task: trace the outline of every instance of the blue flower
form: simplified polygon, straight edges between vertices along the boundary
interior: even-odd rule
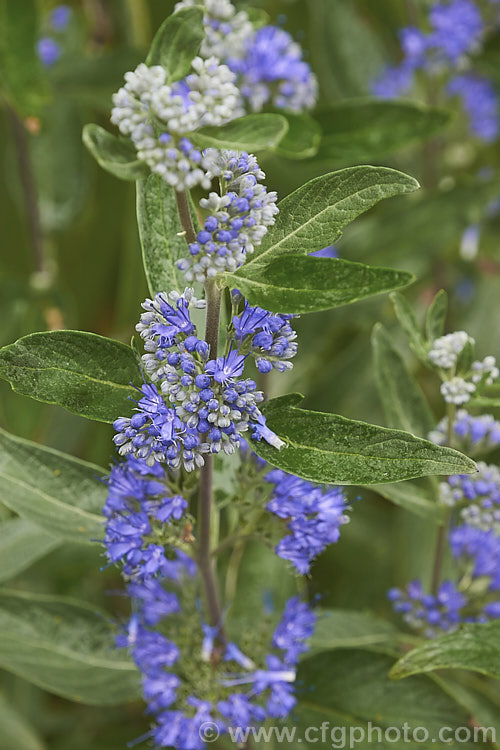
[[[37,44],[37,51],[40,60],[45,67],[50,67],[54,65],[61,56],[61,49],[59,44],[53,39],[49,37],[42,37]]]
[[[260,441],[263,439],[268,443],[279,450],[286,444],[266,425],[266,418],[260,413],[251,424],[252,436],[254,440]]]
[[[139,389],[143,396],[137,403],[137,413],[131,418],[120,418],[113,423],[116,433],[113,439],[120,455],[125,456],[130,454],[152,466],[157,462],[166,464],[174,470],[182,464],[189,471],[203,464],[203,454],[209,447],[200,442],[198,434],[183,423],[174,408],[167,406],[163,397],[154,384],[145,384]]]
[[[243,95],[252,111],[259,111],[268,103],[277,108],[297,112],[312,108],[315,104],[318,90],[317,81],[308,64],[303,61],[301,48],[286,31],[274,26],[267,26],[257,30],[249,41],[243,57],[232,57],[227,62],[229,66],[238,76],[238,84]]]
[[[472,416],[464,408],[457,411],[453,427],[453,445],[466,453],[482,453],[493,450],[500,444],[500,423],[491,415]],[[447,437],[448,420],[446,416],[429,435],[429,439],[440,445],[445,445]]]
[[[333,245],[324,248],[323,249],[312,252],[308,254],[315,257],[338,258],[339,254],[337,248]]]
[[[185,654],[161,632],[150,629],[153,625],[165,630],[168,626],[168,618],[179,612],[179,600],[188,584],[187,580],[182,583],[177,594],[165,590],[159,581],[153,579],[143,584],[135,583],[129,586],[129,593],[134,598],[137,611],[131,618],[127,634],[118,638],[118,645],[129,648],[135,662],[142,673],[143,692],[148,704],[148,710],[155,715],[156,721],[152,734],[157,744],[189,750],[201,749],[200,728],[205,721],[217,727],[223,735],[229,726],[249,727],[263,722],[267,717],[286,718],[296,703],[294,686],[298,659],[308,648],[307,642],[313,633],[316,619],[308,605],[295,596],[287,602],[283,615],[272,636],[271,651],[262,662],[260,668],[234,643],[219,641],[218,648],[223,647],[222,662],[212,660],[214,638],[219,635],[219,627],[202,625],[202,633],[192,632],[189,644],[189,654]],[[198,670],[208,669],[214,683],[209,692],[218,696],[214,701],[195,694],[193,681],[186,682],[172,670],[186,658],[193,662],[199,652],[190,645],[199,641],[201,635],[202,645]],[[205,689],[201,680],[200,691]],[[231,671],[225,673],[226,665]]]
[[[224,356],[208,362],[205,367],[205,372],[209,375],[213,377],[215,381],[224,385],[236,378],[240,377],[243,372],[245,361],[245,356],[239,354],[237,350],[230,350],[228,354]]]
[[[341,487],[323,488],[277,469],[273,469],[266,476],[267,481],[275,485],[272,497],[266,508],[279,517],[287,521],[287,528],[292,533],[286,536],[279,542],[276,551],[279,556],[290,561],[300,573],[304,574],[309,572],[312,561],[330,544],[337,542],[340,536],[340,526],[348,522],[346,511],[349,509]]]
[[[484,26],[480,12],[472,0],[453,0],[448,3],[437,3],[432,6],[429,15],[429,19],[433,29],[429,37],[428,44],[436,49],[453,63],[457,63],[460,57],[476,48],[483,34]]]
[[[197,234],[196,241],[189,245],[189,257],[178,260],[176,265],[183,271],[187,282],[195,280],[202,282],[220,272],[236,270],[261,243],[270,226],[274,223],[278,209],[276,205],[277,196],[276,192],[268,192],[262,182],[266,175],[260,168],[255,157],[250,154],[223,150],[207,149],[204,153],[204,161],[210,176],[218,178],[221,183],[221,195],[211,191],[208,197],[200,200],[200,208],[208,214],[202,230]]]
[[[67,5],[57,5],[51,12],[49,18],[50,24],[54,30],[59,31],[64,31],[68,25],[71,18],[72,13],[72,9]]]
[[[122,562],[124,573],[128,576],[141,580],[160,574],[171,577],[173,561],[168,558],[164,547],[153,540],[155,530],[161,532],[164,523],[181,519],[187,508],[187,501],[179,495],[171,496],[165,471],[157,464],[151,467],[129,454],[125,462],[112,467],[108,481],[108,495],[103,511],[106,518],[106,531],[104,541],[107,557],[111,563]]]
[[[446,581],[441,584],[436,595],[426,594],[420,580],[414,580],[407,585],[406,590],[402,590],[395,588],[389,590],[388,597],[392,604],[395,611],[403,615],[403,619],[413,628],[424,632],[427,637],[434,637],[445,632],[450,632],[456,629],[459,623],[464,621],[463,611],[468,602],[465,596],[460,592],[452,581]]]
[[[469,118],[471,131],[485,142],[491,142],[497,139],[500,128],[499,102],[496,90],[492,83],[486,78],[473,73],[460,74],[451,79],[448,85],[448,90],[450,94],[459,96],[462,101],[465,110]]]
[[[241,314],[233,316],[232,320],[235,336],[239,343],[244,349],[247,341],[250,345],[250,353],[255,359],[258,370],[263,373],[270,372],[273,368],[279,372],[283,372],[292,368],[292,364],[289,360],[297,354],[296,334],[289,321],[294,315],[273,314],[259,307],[252,307],[246,302]]]
[[[495,535],[493,531],[487,531],[468,525],[463,525],[453,529],[450,533],[450,544],[453,556],[463,562],[467,560],[473,564],[472,575],[476,578],[485,577],[489,579],[488,588],[493,591],[500,591],[500,537]]]
[[[381,75],[371,83],[372,94],[384,99],[392,99],[408,93],[412,88],[414,81],[414,67],[405,63],[399,66],[386,66]]]
[[[440,488],[441,501],[450,507],[458,506],[460,510],[460,515],[464,522],[471,526],[487,531],[492,530],[500,533],[500,471],[497,466],[487,464],[483,462],[478,462],[478,472],[473,475],[455,475],[448,477],[446,482],[441,483]]]

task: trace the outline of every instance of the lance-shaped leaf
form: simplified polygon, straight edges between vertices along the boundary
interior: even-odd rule
[[[46,746],[35,730],[30,724],[25,716],[18,713],[16,709],[1,692],[0,694],[0,725],[2,728],[2,740],[5,748],[18,748],[24,750],[46,750]]]
[[[188,248],[178,214],[174,189],[168,185],[157,174],[151,174],[148,178],[137,183],[137,216],[140,240],[142,248],[144,269],[151,294],[154,295],[160,291],[183,290],[185,286],[182,272],[176,267],[176,261],[188,255]]]
[[[383,167],[360,166],[341,170],[313,179],[292,193],[279,203],[280,212],[274,225],[270,227],[261,245],[257,247],[247,263],[269,261],[275,257],[284,253],[307,254],[327,247],[339,238],[344,227],[381,200],[397,195],[415,191],[420,186],[415,179],[398,171]]]
[[[442,504],[437,502],[430,490],[413,482],[407,481],[399,483],[378,484],[371,488],[373,491],[397,505],[423,518],[432,520],[438,523],[443,523],[446,513],[446,509]]]
[[[420,436],[427,436],[435,426],[436,422],[425,397],[418,383],[408,369],[403,359],[398,351],[394,346],[388,332],[381,324],[377,324],[373,330],[372,339],[376,384],[388,426],[406,430]]]
[[[264,442],[251,442],[252,450],[276,467],[310,480],[332,484],[358,484],[371,485],[380,483],[395,482],[428,475],[446,475],[460,473],[473,473],[477,467],[472,460],[452,449],[439,446],[405,432],[347,419],[341,416],[297,408],[292,399],[300,397],[293,393],[291,398],[287,396],[271,400],[262,406],[262,410],[267,419],[267,425],[286,444],[279,450]]]
[[[231,285],[239,289],[252,305],[257,305],[274,312],[303,314],[342,306],[377,294],[384,293],[410,284],[414,278],[411,274],[391,269],[372,267],[359,263],[336,259],[294,255],[285,255],[277,258],[268,264],[245,264],[233,274],[224,274]]]
[[[277,155],[285,158],[294,159],[304,159],[312,157],[317,153],[321,139],[321,128],[317,122],[311,116],[306,113],[298,114],[287,114],[286,117],[288,124],[288,131],[276,148]]]
[[[0,61],[2,84],[2,92],[20,115],[25,116],[38,114],[41,108],[50,97],[47,81],[36,47],[40,30],[39,8],[36,0],[26,0],[22,3],[4,1],[0,2]]]
[[[96,124],[86,124],[83,129],[82,139],[85,146],[103,169],[117,177],[124,180],[133,181],[146,177],[150,171],[146,164],[138,160],[136,149],[130,140],[117,137]]]
[[[80,460],[63,453],[11,435],[0,429],[0,501],[13,511],[35,523],[53,535],[75,542],[88,543],[103,537],[103,518],[101,514],[107,492],[105,484],[101,481],[105,473],[100,467]]]
[[[157,65],[163,66],[167,72],[167,80],[171,83],[182,78],[190,71],[192,60],[196,55],[205,36],[203,24],[203,9],[199,7],[189,7],[181,9],[168,17],[159,29],[154,38],[145,63],[150,66]]]
[[[205,127],[190,134],[190,139],[202,148],[229,149],[252,152],[276,147],[287,133],[288,123],[285,117],[275,114],[265,113],[263,114],[252,114],[236,119],[221,127]]]
[[[49,691],[73,701],[94,705],[117,705],[140,697],[138,671],[122,651],[116,649],[113,635],[107,614],[82,603],[65,597],[54,597],[3,590],[0,594],[0,627],[2,634],[0,642],[0,666]]]
[[[131,410],[130,398],[136,398],[136,392],[131,384],[140,385],[143,381],[136,356],[131,348],[117,341],[87,332],[61,330],[51,332],[33,333],[0,350],[0,377],[8,381],[13,389],[17,392],[43,402],[57,404],[78,415],[99,421],[112,422],[121,415],[129,414]]]
[[[500,408],[500,397],[492,398],[485,396],[478,396],[472,398],[468,403],[469,407],[479,408],[483,409],[488,410],[496,408]]]
[[[26,519],[20,518],[13,518],[0,523],[0,582],[4,582],[19,574],[60,545],[60,540]],[[2,487],[3,481],[0,474],[0,501],[2,501]]]
[[[500,679],[500,622],[493,621],[488,623],[461,625],[456,632],[444,635],[429,641],[407,653],[391,669],[390,676],[396,680],[414,674],[431,672],[442,669],[462,669],[476,672]]]
[[[402,101],[383,101],[363,99],[341,103],[316,115],[323,132],[323,136],[317,158],[324,161],[333,160],[345,163],[364,162],[379,158],[410,144],[426,140],[444,128],[450,122],[450,113],[443,110],[428,108],[417,103]]]
[[[367,750],[371,747],[387,750],[391,747],[421,748],[422,728],[427,729],[429,740],[428,747],[432,747],[431,738],[437,739],[443,726],[450,727],[450,738],[454,730],[467,725],[469,714],[437,682],[425,676],[415,677],[400,684],[391,682],[387,675],[392,659],[386,654],[357,649],[347,649],[319,653],[303,659],[298,669],[297,682],[307,687],[299,695],[294,724],[302,728],[323,726],[323,721],[336,732],[330,736],[341,743],[342,728],[346,734],[352,731],[351,738],[356,737],[355,746]],[[421,728],[416,741],[412,741],[411,730],[404,742],[395,741],[394,728],[402,728],[403,722],[410,729]],[[384,729],[391,727],[386,736],[388,741],[383,741]],[[380,741],[377,736],[376,728],[380,728]],[[442,748],[443,743],[439,742],[434,746]],[[319,739],[319,731],[312,736]]]
[[[440,337],[444,334],[445,324],[448,306],[448,295],[442,288],[435,296],[428,310],[426,318],[426,330],[427,338],[432,341]]]
[[[394,646],[400,635],[393,624],[380,618],[369,612],[337,609],[331,610],[319,609],[317,613],[317,621],[314,633],[310,640],[310,647],[312,651],[325,651],[334,649],[355,648],[371,648],[379,645]]]
[[[421,332],[414,312],[410,304],[403,295],[396,292],[391,294],[391,298],[396,316],[400,324],[409,337],[410,346],[418,358],[425,363],[428,362],[426,342]]]

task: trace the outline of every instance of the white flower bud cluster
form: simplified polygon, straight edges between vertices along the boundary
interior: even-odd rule
[[[499,377],[500,372],[497,366],[495,357],[490,355],[486,357],[481,361],[477,361],[473,362],[471,369],[473,372],[471,379],[473,383],[477,384],[481,382],[485,385],[491,385]]]
[[[458,405],[462,405],[466,403],[470,400],[471,396],[476,390],[476,386],[472,383],[461,377],[454,377],[442,383],[440,389],[442,396],[447,403]]]
[[[474,340],[464,331],[458,331],[441,337],[435,340],[429,353],[429,359],[435,365],[443,369],[449,369],[455,366],[457,361],[458,357],[468,342],[474,343]]]
[[[240,56],[248,40],[254,32],[253,26],[249,19],[248,14],[244,11],[237,12],[230,0],[181,0],[176,4],[174,12],[187,7],[200,6],[204,7],[204,18],[205,38],[201,45],[200,54],[204,57],[214,56],[223,59]]]
[[[140,64],[136,70],[125,75],[126,84],[113,97],[112,121],[124,135],[130,136],[137,150],[138,158],[177,190],[201,185],[207,190],[210,186],[210,178],[205,167],[205,158],[202,152],[185,136],[203,126],[219,126],[244,114],[240,94],[234,83],[235,77],[228,67],[220,64],[216,58],[203,59],[197,56],[192,63],[193,72],[184,79],[170,85],[166,83],[166,72],[163,67]]]

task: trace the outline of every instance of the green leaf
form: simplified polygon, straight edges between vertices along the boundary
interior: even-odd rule
[[[415,279],[411,274],[390,269],[373,267],[344,260],[294,255],[279,256],[268,264],[253,263],[245,264],[233,274],[225,274],[231,285],[239,289],[252,305],[258,305],[274,312],[303,314],[333,308],[352,303],[358,300],[408,285]]]
[[[190,134],[190,139],[201,148],[229,149],[243,151],[253,152],[276,147],[287,133],[288,123],[284,116],[276,114],[266,113],[262,114],[252,114],[236,119],[221,127],[204,127]]]
[[[432,519],[439,523],[443,521],[445,516],[446,510],[440,503],[438,503],[429,490],[413,482],[401,482],[403,483],[379,484],[372,488],[368,488],[397,505],[425,519]]]
[[[480,678],[476,678],[473,685],[475,689],[458,683],[449,679],[444,680],[440,675],[438,681],[453,698],[471,714],[469,725],[483,727],[486,734],[482,735],[484,742],[491,742],[491,747],[500,748],[500,708],[497,696],[494,702],[488,694],[488,684]],[[467,677],[472,677],[469,673]]]
[[[14,436],[0,429],[0,501],[13,511],[35,523],[51,534],[73,542],[88,543],[103,537],[103,518],[101,514],[107,492],[105,484],[101,481],[105,472],[95,465],[76,459],[60,452]]]
[[[82,109],[71,96],[63,96],[58,93],[56,101],[44,108],[43,119],[43,126],[36,137],[31,138],[30,153],[37,191],[41,222],[44,232],[49,235],[69,228],[73,223],[84,207],[90,185],[86,149],[77,135],[82,129]]]
[[[252,441],[251,447],[259,456],[275,466],[309,480],[333,484],[359,484],[368,485],[398,481],[429,475],[444,475],[476,472],[476,466],[472,460],[452,449],[441,447],[407,433],[347,419],[336,415],[300,409],[292,405],[286,399],[275,398],[264,404],[262,410],[267,419],[268,426],[286,445],[279,450],[264,442]]]
[[[469,670],[500,679],[500,622],[494,621],[487,623],[461,625],[457,631],[431,640],[405,654],[391,669],[390,676],[394,679],[399,679],[415,674],[432,672],[441,669],[460,669]]]
[[[307,254],[330,245],[339,238],[345,226],[382,199],[416,190],[419,186],[415,179],[397,171],[383,167],[362,166],[345,169],[316,178],[296,190],[279,203],[280,212],[274,225],[270,227],[261,245],[256,248],[247,265],[254,263],[258,258],[259,262],[270,260],[285,253]]]
[[[312,157],[317,153],[321,139],[321,129],[318,123],[311,116],[306,113],[298,114],[287,114],[286,117],[288,124],[288,131],[276,148],[276,155],[290,159],[304,159]]]
[[[0,8],[0,81],[3,92],[21,116],[37,115],[49,96],[47,82],[36,48],[39,31],[38,3],[34,0],[26,0],[22,3],[1,0]]]
[[[188,255],[188,247],[179,218],[174,189],[165,183],[163,179],[155,174],[151,174],[148,178],[137,183],[137,216],[144,267],[149,289],[153,297],[158,292],[176,290],[180,292],[184,290],[185,284],[182,272],[176,267],[176,261]]]
[[[478,396],[471,399],[468,403],[468,407],[479,408],[489,410],[489,409],[500,408],[500,398],[492,398],[484,396]]]
[[[2,635],[0,642],[0,666],[41,687],[67,699],[92,705],[117,705],[140,697],[138,673],[133,664],[115,646],[108,615],[83,603],[64,597],[54,597],[3,590],[0,594],[0,628]]]
[[[0,582],[2,583],[18,575],[34,563],[59,546],[60,541],[30,521],[20,518],[14,518],[3,522],[0,526]],[[3,478],[1,474],[3,471],[0,467],[0,498],[3,502],[2,493]]]
[[[394,625],[368,612],[341,609],[325,610],[319,609],[317,613],[318,617],[315,631],[310,641],[311,652],[345,648],[370,648],[378,646],[392,646],[400,635]]]
[[[395,292],[390,295],[391,300],[393,304],[396,316],[400,324],[409,337],[411,348],[419,359],[424,362],[428,362],[427,351],[427,347],[423,336],[421,332],[413,310],[407,300],[399,293]]]
[[[394,346],[390,335],[380,323],[375,325],[372,335],[372,342],[374,358],[375,376],[379,397],[383,407],[386,421],[389,427],[405,430],[425,438],[435,426],[436,422],[425,397],[418,383],[408,369],[403,359],[398,351]]]
[[[0,693],[0,725],[2,729],[1,746],[5,750],[13,749],[22,750],[45,750],[46,746],[36,732],[30,725],[26,717],[19,714],[13,705],[7,701],[6,697]]]
[[[431,342],[444,335],[445,323],[448,306],[448,295],[442,288],[435,296],[428,310],[426,318],[426,332],[428,340]]]
[[[328,729],[335,728],[336,734],[331,737],[339,742],[341,728],[357,728],[356,747],[365,750],[375,747],[385,750],[391,747],[423,747],[420,743],[410,741],[394,743],[394,726],[401,730],[405,722],[410,728],[425,727],[429,733],[429,748],[432,737],[437,739],[442,726],[451,727],[450,732],[459,727],[467,726],[468,714],[437,683],[427,677],[416,677],[403,683],[397,684],[390,681],[386,675],[393,659],[386,654],[354,649],[319,653],[303,660],[299,666],[297,682],[308,687],[299,696],[297,710],[299,727],[320,727],[323,720],[328,722]],[[374,727],[387,728],[393,728],[386,741],[378,742],[376,729],[370,742],[368,734],[370,724]],[[365,732],[364,738],[360,738],[360,730]],[[318,731],[314,738],[318,738],[322,735]],[[330,740],[330,733],[325,736]]]
[[[361,99],[344,102],[318,114],[317,119],[323,132],[323,138],[316,158],[322,161],[335,160],[343,163],[364,162],[379,158],[408,145],[424,141],[444,128],[450,122],[450,113],[443,110],[428,108],[415,102],[403,101],[381,101],[370,99]]]
[[[146,177],[151,172],[146,164],[138,160],[135,147],[129,139],[119,138],[95,124],[86,124],[83,129],[82,139],[85,146],[103,169],[121,179],[129,181],[134,181]]]
[[[51,332],[33,333],[0,350],[0,377],[10,382],[12,389],[17,392],[43,402],[61,405],[71,412],[97,421],[112,422],[118,417],[131,411],[130,398],[137,395],[130,383],[141,384],[142,378],[137,360],[131,348],[117,341],[87,332],[60,330]]]
[[[160,27],[154,38],[146,60],[147,66],[160,65],[166,69],[168,82],[174,82],[184,77],[190,71],[192,60],[197,54],[205,35],[203,24],[203,11],[201,7],[189,7],[181,9],[168,17]]]

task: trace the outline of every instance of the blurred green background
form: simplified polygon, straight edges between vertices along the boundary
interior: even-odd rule
[[[147,291],[135,221],[135,188],[102,171],[81,144],[81,129],[87,121],[108,127],[111,94],[120,87],[123,75],[143,59],[154,32],[173,7],[173,0],[83,0],[69,3],[73,11],[69,26],[57,39],[62,51],[60,59],[27,88],[28,96],[4,96],[0,117],[0,221],[3,228],[0,259],[0,345],[35,331],[62,328],[87,330],[129,342]],[[499,151],[495,144],[485,147],[468,135],[463,115],[457,110],[451,125],[429,143],[382,155],[375,163],[394,166],[419,178],[424,188],[414,196],[386,201],[353,224],[337,246],[341,257],[410,270],[419,278],[408,294],[421,313],[439,287],[447,288],[451,302],[449,330],[464,328],[476,338],[478,355],[500,355],[497,315],[500,292],[500,215],[492,210],[492,201],[500,194]],[[250,5],[261,8],[296,37],[318,77],[321,91],[320,108],[369,94],[369,84],[385,62],[398,60],[397,29],[413,20],[420,0],[257,0]],[[385,590],[418,574],[426,576],[426,554],[433,539],[430,526],[379,498],[352,492],[352,521],[342,534],[341,543],[328,550],[315,566],[310,585],[327,606],[373,610],[391,617],[385,601]],[[292,373],[270,380],[272,396],[289,389],[305,393],[308,407],[384,424],[371,365],[370,333],[375,322],[383,320],[405,352],[407,343],[396,328],[390,303],[384,297],[348,308],[307,316],[297,322],[300,349]],[[56,750],[116,750],[148,729],[142,705],[113,709],[82,707],[51,695],[5,672],[0,679],[0,750],[14,750],[2,736],[2,721],[17,721],[12,705],[28,728],[24,750],[47,747]],[[84,421],[60,408],[35,402],[12,392],[8,384],[0,380],[0,425],[14,434],[55,447],[107,467],[112,459],[111,426]],[[8,585],[23,590],[74,595],[119,614],[125,611],[125,602],[107,594],[121,588],[120,576],[111,569],[100,572],[103,561],[98,544],[94,547],[62,545]],[[310,177],[354,162],[289,162],[268,154],[261,159],[271,187],[282,197]],[[17,5],[17,25],[25,27],[23,38],[45,36],[48,13],[56,3],[25,4],[22,0],[6,0],[7,5]],[[500,45],[494,38],[479,61],[500,82],[496,53]],[[480,227],[478,252],[471,258],[464,251],[464,231],[472,225]],[[438,410],[437,387],[425,372],[418,371],[426,391]],[[18,57],[7,62],[22,82],[24,51],[20,45]],[[423,85],[417,100],[427,102],[430,95]],[[0,504],[0,519],[10,515]]]

